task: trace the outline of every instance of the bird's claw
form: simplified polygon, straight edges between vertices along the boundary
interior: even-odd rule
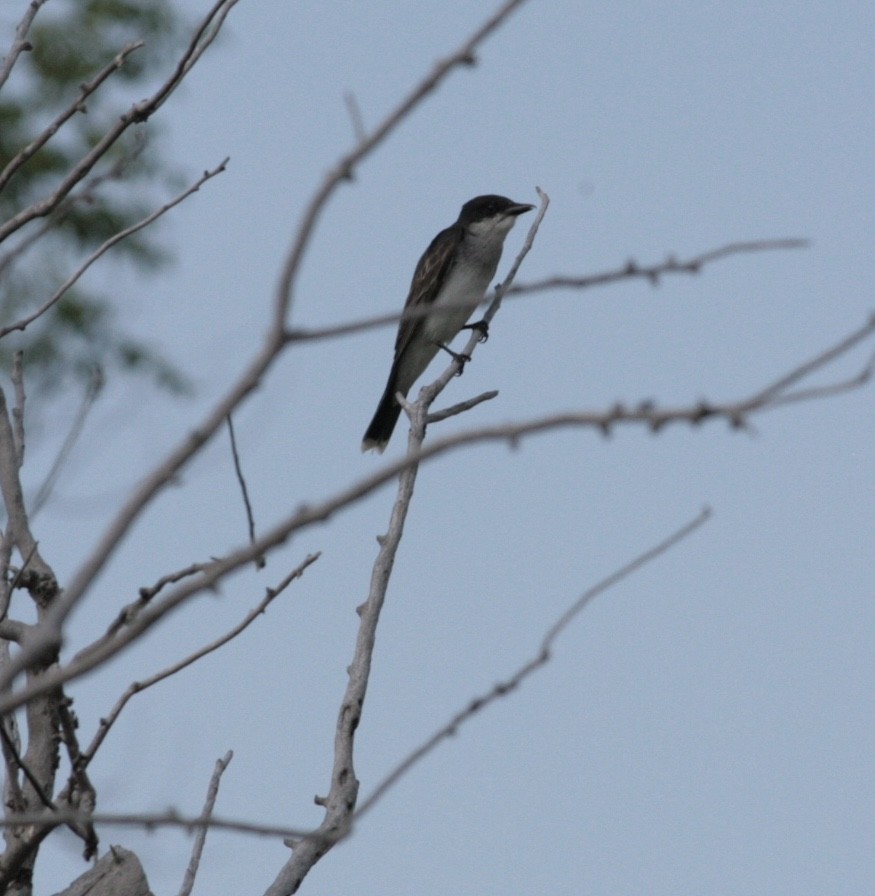
[[[488,340],[489,336],[489,326],[487,320],[481,320],[464,326],[463,329],[469,329],[478,331],[479,335],[479,341],[484,342]]]
[[[459,363],[459,368],[455,375],[460,376],[463,372],[466,363],[471,360],[471,356],[466,354],[456,352],[443,344],[440,344],[440,348],[447,352],[453,359],[455,361]]]

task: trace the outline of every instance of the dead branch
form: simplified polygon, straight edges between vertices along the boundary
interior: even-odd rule
[[[806,247],[809,242],[801,239],[769,239],[731,243],[686,259],[669,258],[658,264],[642,265],[632,260],[617,268],[591,275],[575,276],[558,276],[528,283],[515,284],[505,292],[505,297],[516,297],[551,289],[570,288],[582,290],[628,280],[645,279],[655,285],[667,274],[694,275],[711,263],[727,257],[764,251],[776,251]],[[345,323],[316,328],[288,328],[284,336],[289,343],[309,342],[355,334],[397,323],[402,319],[416,319],[434,313],[433,309],[414,306],[401,312],[376,315]],[[453,305],[445,305],[443,311],[453,310]]]
[[[144,42],[139,40],[126,45],[103,70],[99,72],[89,81],[81,85],[79,96],[65,109],[30,143],[24,147],[14,156],[0,173],[0,191],[2,191],[18,170],[44,146],[61,128],[69,120],[76,114],[85,112],[85,100],[90,96],[113,74],[121,68],[132,53],[144,46]]]
[[[413,767],[445,740],[457,733],[459,727],[493,703],[513,692],[530,676],[549,662],[553,645],[559,636],[584,609],[597,597],[674,547],[703,525],[710,518],[711,510],[706,508],[695,518],[588,589],[565,611],[546,633],[536,654],[522,664],[508,677],[483,694],[472,699],[469,704],[407,756],[382,780],[359,806],[353,815],[356,821],[371,809],[388,790]]]
[[[46,302],[30,314],[11,324],[0,328],[0,338],[16,330],[24,331],[28,326],[43,315],[57,303],[92,265],[109,250],[123,240],[145,228],[197,191],[206,182],[226,170],[229,159],[225,158],[215,169],[206,172],[194,183],[167,203],[134,224],[120,231],[105,241],[73,272]]]
[[[21,53],[30,51],[33,47],[27,39],[30,28],[39,10],[47,0],[31,0],[23,16],[16,29],[15,38],[9,51],[3,58],[0,68],[0,89],[4,85]]]
[[[563,288],[580,290],[631,279],[645,279],[655,287],[665,275],[694,275],[713,262],[737,255],[768,251],[800,249],[809,247],[809,240],[797,238],[781,238],[733,242],[682,261],[670,255],[664,262],[650,265],[641,265],[632,258],[623,267],[587,276],[558,275],[527,283],[520,283],[509,290],[509,294],[519,295]]]
[[[146,121],[158,110],[178,86],[216,36],[226,16],[238,0],[219,0],[205,16],[170,77],[149,97],[136,103],[126,112],[119,116],[102,137],[68,172],[51,194],[24,209],[0,226],[0,242],[32,220],[48,215],[57,208],[79,182],[83,180],[131,125]]]
[[[196,831],[191,857],[185,873],[179,896],[189,896],[193,888],[208,830],[207,824]],[[201,816],[207,823],[211,819],[218,792],[220,779],[233,757],[233,751],[228,751],[222,759],[218,759],[209,783],[208,792]]]
[[[129,700],[135,695],[182,670],[223,646],[238,636],[257,618],[265,612],[270,603],[284,591],[292,582],[301,577],[306,569],[320,557],[319,553],[308,555],[303,562],[289,573],[273,588],[268,588],[264,597],[258,605],[246,615],[244,619],[230,630],[215,640],[174,664],[142,681],[133,682],[120,697],[108,715],[100,720],[98,728],[89,746],[82,756],[83,769],[88,766]]]

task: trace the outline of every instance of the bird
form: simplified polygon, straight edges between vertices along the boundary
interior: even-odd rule
[[[385,389],[362,442],[362,452],[374,449],[381,454],[389,441],[402,410],[395,396],[397,392],[405,396],[439,351],[458,334],[482,300],[497,269],[505,238],[519,216],[533,209],[533,205],[513,201],[503,196],[488,194],[475,197],[463,205],[456,221],[436,235],[417,263],[403,310],[434,308],[446,309],[437,313],[402,319],[397,332],[393,361]]]

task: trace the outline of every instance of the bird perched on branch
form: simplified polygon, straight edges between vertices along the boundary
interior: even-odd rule
[[[443,230],[433,239],[416,266],[404,311],[433,308],[427,315],[401,319],[396,339],[394,359],[383,395],[362,442],[362,451],[374,449],[382,453],[390,438],[402,409],[394,395],[400,392],[404,397],[441,348],[454,338],[483,299],[498,266],[505,238],[519,216],[535,207],[496,195],[483,195],[470,200],[464,204],[455,223]]]

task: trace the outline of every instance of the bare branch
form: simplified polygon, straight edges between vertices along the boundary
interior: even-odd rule
[[[233,462],[238,483],[240,487],[247,519],[249,539],[252,544],[255,540],[255,522],[247,486],[243,472],[237,446],[232,417],[229,413],[227,420]],[[255,559],[256,570],[263,568],[266,562],[264,556],[260,556]]]
[[[497,397],[499,393],[497,390],[491,390],[474,397],[435,412],[430,412],[427,417],[426,422],[428,424],[434,423],[465,412],[486,401],[491,400]]]
[[[39,689],[44,673],[40,670],[28,671],[27,682],[41,692],[26,704],[25,713],[28,737],[27,748],[22,757],[22,767],[30,770],[20,791],[24,803],[19,812],[37,812],[53,790],[56,771],[59,763],[58,705],[62,695],[58,688]],[[11,882],[29,878],[32,873],[40,844],[56,825],[50,824],[38,827],[14,828],[6,842],[6,848],[0,860],[0,892],[6,893]],[[38,618],[45,612],[44,606],[37,603]]]
[[[83,768],[88,766],[127,703],[134,695],[173,675],[223,646],[238,636],[259,616],[264,613],[271,602],[278,596],[295,580],[301,577],[306,569],[319,558],[320,554],[310,554],[275,587],[266,589],[266,595],[257,606],[247,614],[244,619],[224,635],[185,658],[142,681],[134,682],[127,688],[106,717],[101,718],[97,732],[83,755]]]
[[[766,403],[783,393],[809,375],[840,357],[865,340],[875,331],[875,313],[866,324],[839,341],[829,348],[801,364],[769,385],[749,399],[750,404],[761,405]]]
[[[663,276],[671,274],[697,275],[707,264],[732,256],[759,252],[807,248],[810,244],[808,240],[796,238],[782,238],[735,242],[684,260],[679,260],[670,255],[663,263],[642,266],[633,260],[628,261],[623,267],[597,274],[582,276],[559,275],[528,283],[520,283],[508,293],[517,295],[562,288],[584,289],[630,279],[645,279],[653,285],[658,285]]]
[[[504,292],[505,297],[515,297],[550,289],[563,288],[585,289],[627,280],[643,278],[655,284],[666,274],[696,274],[709,263],[732,255],[799,248],[808,245],[807,241],[794,239],[773,239],[733,243],[684,260],[670,258],[662,263],[644,266],[632,260],[618,268],[596,274],[580,276],[558,276],[528,283],[516,284]],[[434,309],[416,306],[397,313],[375,315],[349,322],[318,328],[288,328],[284,337],[290,343],[315,341],[353,334],[397,323],[402,319],[415,319],[434,314]],[[454,306],[448,304],[444,310],[454,310]]]
[[[9,827],[23,825],[31,826],[46,833],[63,824],[89,824],[123,827],[135,827],[150,830],[161,827],[181,828],[191,831],[202,829],[222,830],[265,837],[295,839],[302,837],[307,833],[304,829],[254,823],[213,816],[206,818],[201,814],[194,816],[186,816],[174,810],[158,813],[121,813],[99,812],[91,814],[63,808],[56,811],[36,812],[14,814],[0,820],[0,827]]]
[[[14,156],[0,173],[0,191],[2,191],[17,171],[44,146],[60,129],[65,123],[77,113],[85,112],[85,99],[94,93],[109,77],[123,66],[129,55],[144,45],[142,39],[127,45],[92,80],[81,85],[79,96],[48,125],[38,136]]]
[[[143,122],[158,110],[177,87],[215,37],[230,8],[236,4],[237,0],[219,0],[205,17],[178,63],[175,71],[151,96],[135,104],[126,112],[119,117],[103,136],[70,170],[50,195],[24,209],[0,226],[0,242],[29,222],[52,212],[81,180],[87,176],[97,163],[131,125]]]
[[[373,568],[367,600],[357,609],[360,619],[352,661],[347,670],[348,678],[335,727],[334,756],[329,793],[326,797],[317,797],[316,802],[325,809],[323,821],[316,830],[288,844],[293,847],[293,853],[267,893],[295,893],[310,870],[331,847],[348,834],[359,786],[354,767],[354,736],[360,720],[369,678],[377,627],[385,599],[386,589],[412,496],[419,465],[411,464],[400,474],[397,497],[394,502],[387,534],[379,539],[380,549]]]
[[[39,10],[47,0],[31,0],[17,28],[14,41],[7,55],[3,57],[2,64],[0,64],[0,89],[5,84],[17,60],[21,53],[30,51],[32,47],[27,38],[31,26]]]
[[[35,518],[50,496],[55,483],[81,434],[88,416],[104,384],[103,373],[99,366],[95,366],[92,373],[69,431],[60,448],[56,457],[38,490],[32,504],[31,517]]]
[[[344,100],[351,119],[354,137],[358,143],[363,143],[366,139],[366,130],[361,111],[353,91],[346,91],[344,94]]]
[[[3,752],[12,760],[7,762],[7,768],[16,770],[12,775],[13,779],[17,779],[17,770],[21,771],[33,789],[39,800],[46,808],[55,809],[55,804],[45,792],[40,782],[20,754],[13,739],[6,729],[5,724],[0,724],[0,737],[3,743]]]
[[[0,741],[6,770],[3,789],[3,804],[6,809],[20,812],[26,810],[26,801],[22,792],[19,780],[19,771],[23,770],[19,752],[20,742],[20,733],[15,715],[10,714],[0,718]],[[0,662],[5,663],[9,661],[9,645],[3,642],[0,646]]]
[[[374,789],[355,811],[355,820],[360,819],[405,774],[443,741],[456,734],[460,726],[494,702],[513,692],[531,675],[549,662],[553,645],[559,636],[584,609],[597,597],[674,547],[700,527],[710,518],[711,510],[705,507],[695,518],[588,589],[565,611],[546,633],[536,654],[517,668],[510,676],[492,687],[489,691],[471,700],[467,707],[458,713],[396,766]]]
[[[14,428],[14,438],[17,464],[20,469],[23,464],[25,452],[25,441],[24,422],[26,397],[24,385],[23,366],[23,353],[20,349],[14,353],[11,377],[15,394],[15,403],[12,413]]]
[[[81,188],[70,193],[45,220],[37,226],[29,228],[28,232],[20,238],[17,244],[0,256],[0,275],[26,255],[44,236],[57,228],[76,207],[97,201],[97,191],[104,183],[121,178],[126,168],[142,151],[145,144],[138,133],[131,149],[127,147],[113,161],[111,165],[86,179]]]
[[[770,402],[770,406],[776,407],[780,405],[817,400],[834,396],[846,392],[855,390],[867,384],[875,373],[875,355],[873,355],[864,367],[855,375],[846,379],[816,387],[801,389],[775,396]]]
[[[70,778],[64,792],[60,795],[59,799],[72,807],[88,813],[93,812],[96,802],[96,791],[87,773],[86,763],[80,749],[77,732],[78,722],[71,708],[72,699],[60,695],[57,705],[61,731],[61,738],[66,747],[71,769]],[[92,824],[87,822],[80,825],[69,825],[72,831],[84,841],[83,858],[87,861],[94,857],[97,851],[99,841]]]
[[[191,856],[180,891],[178,896],[189,896],[193,888],[208,830],[206,825],[197,830]],[[207,796],[201,816],[207,823],[211,818],[218,793],[219,783],[222,775],[233,757],[233,752],[229,750],[222,759],[218,759],[209,784]]]
[[[24,558],[29,558],[28,562],[35,573],[43,579],[44,595],[47,599],[57,594],[57,585],[54,575],[39,553],[36,542],[31,533],[26,511],[19,475],[18,452],[16,446],[16,440],[7,410],[5,394],[0,388],[0,488],[9,519],[8,533]]]
[[[217,167],[210,171],[205,171],[197,181],[170,201],[138,222],[118,232],[108,239],[89,256],[68,278],[44,304],[27,316],[9,325],[0,328],[0,338],[16,330],[21,331],[44,314],[58,302],[90,267],[95,262],[110,249],[121,241],[145,228],[198,190],[208,180],[225,171],[229,159],[225,158]]]
[[[229,573],[285,542],[292,534],[329,518],[397,477],[410,466],[474,443],[501,441],[516,445],[522,437],[562,428],[589,428],[608,434],[619,424],[638,424],[656,433],[670,423],[684,423],[696,426],[709,419],[723,419],[735,428],[743,428],[750,416],[780,407],[794,396],[770,393],[765,398],[759,393],[737,401],[719,404],[699,403],[683,407],[659,409],[651,401],[629,408],[619,404],[606,411],[557,413],[516,424],[482,427],[432,441],[414,453],[387,464],[320,503],[303,506],[257,539],[255,543],[240,548],[209,566],[199,580],[179,586],[146,612],[141,614],[115,638],[102,640],[78,655],[64,667],[47,672],[40,683],[26,685],[16,692],[1,693],[17,672],[53,643],[54,629],[44,624],[28,638],[24,648],[0,677],[0,714],[24,704],[36,694],[78,677],[116,654],[176,607],[195,594],[214,587]],[[795,384],[801,371],[806,375],[837,359],[834,345],[780,379]],[[875,332],[874,316],[840,343],[847,350]],[[826,394],[821,387],[813,397]]]
[[[205,570],[210,564],[194,563],[183,569],[161,576],[153,586],[140,588],[138,598],[124,607],[110,625],[103,638],[110,639],[119,630],[130,623],[155,596],[168,585],[175,583]]]

